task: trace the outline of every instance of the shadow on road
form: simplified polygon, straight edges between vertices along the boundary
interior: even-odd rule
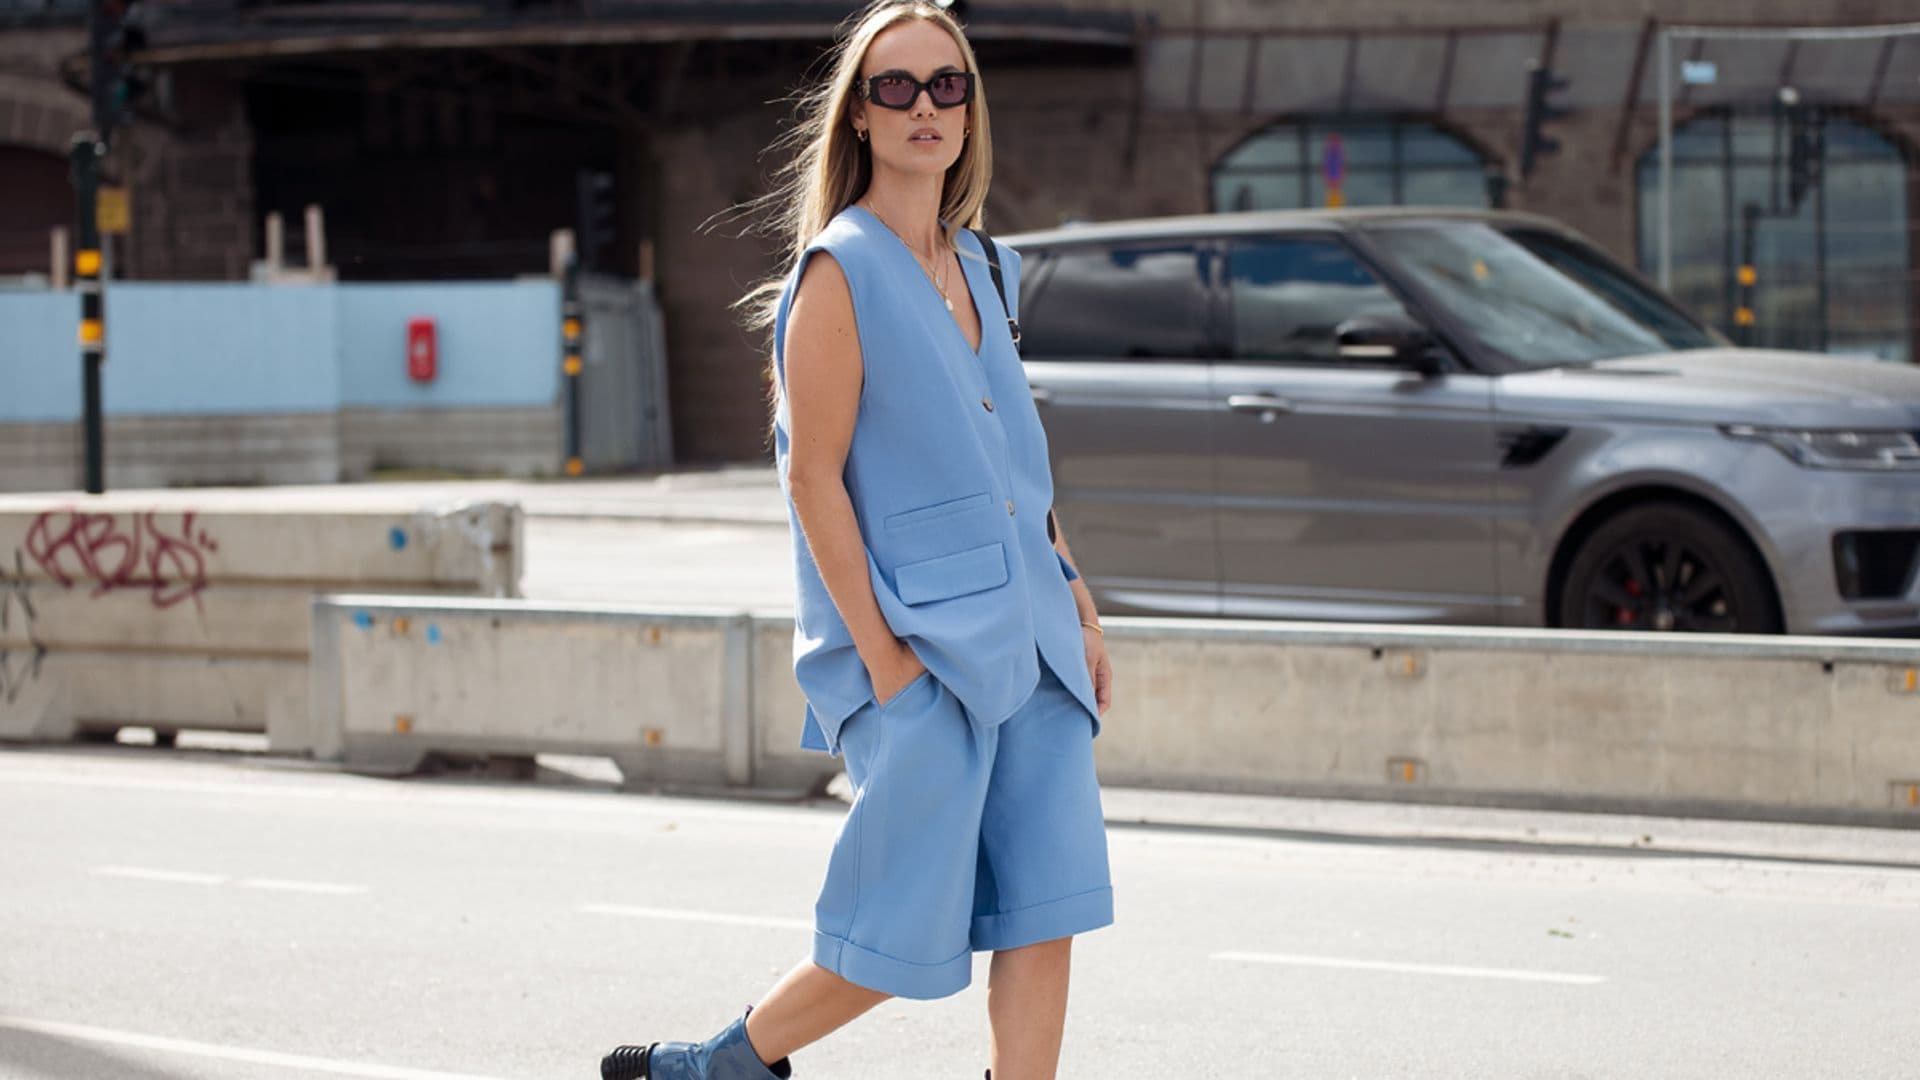
[[[1394,848],[1416,848],[1501,854],[1532,854],[1626,858],[1709,859],[1797,866],[1828,866],[1858,869],[1920,871],[1920,861],[1744,851],[1730,848],[1659,846],[1651,836],[1630,844],[1577,842],[1423,835],[1387,835],[1272,826],[1109,820],[1109,829]]]
[[[185,1066],[176,1071],[138,1062],[122,1054],[76,1038],[14,1028],[0,1021],[0,1075],[28,1080],[194,1080],[197,1074]]]

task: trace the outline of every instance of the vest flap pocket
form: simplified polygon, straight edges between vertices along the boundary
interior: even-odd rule
[[[1003,543],[997,541],[958,552],[902,565],[895,571],[896,589],[901,602],[911,605],[959,596],[997,587],[1008,582],[1008,571]]]
[[[985,506],[990,502],[991,494],[984,491],[973,494],[888,515],[883,520],[884,528],[891,529],[939,518]]]

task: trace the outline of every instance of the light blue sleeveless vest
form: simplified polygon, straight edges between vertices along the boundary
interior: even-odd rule
[[[843,478],[865,543],[871,586],[887,622],[961,703],[975,724],[990,726],[1006,720],[1036,689],[1041,657],[1100,727],[1068,566],[1048,540],[1045,519],[1053,496],[1046,437],[979,244],[971,232],[960,231],[961,265],[980,316],[982,343],[977,356],[914,255],[896,235],[864,208],[851,207],[836,216],[792,267],[777,309],[774,344],[777,391],[775,442],[777,471],[787,502],[796,573],[794,673],[808,704],[801,746],[838,754],[841,723],[877,695],[849,632],[821,578],[794,509],[788,473],[790,420],[785,392],[784,340],[788,311],[809,255],[825,251],[837,261],[850,287],[864,365],[864,384]],[[996,241],[1010,305],[1018,309],[1019,255]]]

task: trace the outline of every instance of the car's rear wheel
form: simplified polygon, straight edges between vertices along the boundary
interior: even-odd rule
[[[1743,538],[1716,517],[1685,504],[1665,502],[1632,507],[1601,523],[1582,543],[1567,570],[1558,601],[1561,626],[1569,628],[1722,633],[1779,633],[1783,628],[1764,565]]]

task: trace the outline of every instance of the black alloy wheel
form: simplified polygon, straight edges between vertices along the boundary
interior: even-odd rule
[[[1745,541],[1712,515],[1681,503],[1652,503],[1634,507],[1606,520],[1589,535],[1570,564],[1558,600],[1561,627],[1666,632],[1777,633],[1783,629],[1764,566]]]

